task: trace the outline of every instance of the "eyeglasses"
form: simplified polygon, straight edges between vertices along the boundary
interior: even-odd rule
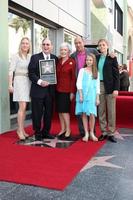
[[[41,44],[44,46],[50,46],[50,44],[46,43]]]

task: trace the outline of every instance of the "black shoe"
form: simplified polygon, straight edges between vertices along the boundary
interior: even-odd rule
[[[81,138],[85,136],[85,132],[80,132],[80,134]]]
[[[64,132],[62,133],[57,135],[56,137],[59,139],[65,138],[64,137],[66,132]]]
[[[40,141],[42,140],[42,135],[40,134],[35,134],[35,140]]]
[[[117,143],[117,139],[112,135],[110,136],[108,136],[108,140],[114,143]]]
[[[43,134],[42,137],[44,139],[54,139],[55,137],[53,135],[49,134]]]
[[[98,139],[98,141],[103,141],[103,140],[107,139],[107,135],[103,135],[103,133]]]

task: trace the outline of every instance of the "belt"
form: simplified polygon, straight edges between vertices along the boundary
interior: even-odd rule
[[[18,72],[17,73],[16,71],[15,76],[24,76],[28,77],[28,73]]]
[[[103,80],[100,80],[100,82],[103,82]]]

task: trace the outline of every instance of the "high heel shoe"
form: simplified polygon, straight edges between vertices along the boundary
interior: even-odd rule
[[[82,141],[87,142],[89,138],[89,133],[88,132],[84,134],[86,135],[82,138]]]
[[[25,132],[23,132],[23,135],[26,137],[24,138],[29,138],[29,135]]]
[[[65,132],[59,132],[59,134],[57,136],[58,139],[63,139],[65,134]]]
[[[63,132],[59,132],[57,136],[62,136],[67,132],[65,131]]]
[[[23,132],[19,132],[17,129],[16,133],[17,131],[18,138],[22,141],[26,140],[25,139],[25,135],[24,137]]]
[[[90,132],[90,139],[93,141],[98,141],[98,139],[94,134],[93,132]]]
[[[71,134],[70,130],[69,132],[66,132],[65,134],[65,138],[69,138]]]

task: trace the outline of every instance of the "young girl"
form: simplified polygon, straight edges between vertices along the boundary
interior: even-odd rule
[[[83,69],[82,67],[79,72],[76,85],[78,90],[76,96],[76,115],[82,115],[82,119],[85,132],[85,135],[82,140],[87,142],[89,138],[94,141],[98,141],[97,137],[94,134],[95,116],[97,116],[97,106],[99,103],[100,83],[96,64],[96,60],[95,55],[90,53],[91,54],[87,55],[86,62],[86,64]],[[89,125],[90,133],[89,135],[88,124],[88,115],[89,117]]]

